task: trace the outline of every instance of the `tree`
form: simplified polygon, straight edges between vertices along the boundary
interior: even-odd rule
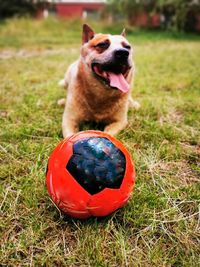
[[[194,31],[198,22],[200,14],[200,0],[142,0],[109,0],[110,5],[109,9],[112,10],[112,7],[115,13],[118,12],[125,15],[129,22],[134,24],[138,17],[145,13],[149,15],[153,11],[158,14],[158,13],[162,14],[165,20],[164,24],[165,28],[169,28],[173,27],[179,30],[190,31]]]
[[[110,0],[109,3],[109,9],[114,11],[116,15],[116,12],[123,14],[128,20],[131,24],[133,18],[139,15],[145,11],[146,12],[151,12],[153,9],[155,5],[156,0]]]
[[[195,31],[196,26],[197,22],[197,18],[200,14],[200,0],[168,0],[166,1],[162,0],[158,0],[158,5],[160,5],[164,11],[168,5],[169,8],[171,5],[172,14],[173,16],[174,26],[177,30],[182,31]]]
[[[33,15],[36,11],[36,5],[34,0],[0,0],[0,19],[5,19],[3,18],[11,17],[16,15],[18,16],[27,15],[25,14]]]

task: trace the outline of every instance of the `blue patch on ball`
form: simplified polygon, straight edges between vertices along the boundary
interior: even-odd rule
[[[69,172],[76,180],[86,191],[92,195],[100,192],[106,188],[111,188],[115,189],[120,188],[124,177],[126,166],[126,159],[122,151],[117,148],[111,141],[106,138],[102,137],[92,137],[88,138],[85,138],[78,141],[73,144],[73,154],[68,163],[66,167]]]

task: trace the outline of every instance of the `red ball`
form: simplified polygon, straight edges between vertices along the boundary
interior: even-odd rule
[[[122,143],[110,135],[103,132],[90,130],[77,133],[73,135],[69,138],[62,141],[54,150],[49,158],[46,176],[46,183],[49,194],[56,205],[64,212],[72,217],[81,219],[88,218],[92,216],[105,216],[122,207],[128,200],[133,189],[135,181],[135,169],[129,153]]]

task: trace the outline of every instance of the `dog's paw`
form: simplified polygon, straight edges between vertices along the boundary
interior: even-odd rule
[[[70,137],[76,133],[74,132],[70,132],[67,131],[63,132],[63,138],[66,139]]]
[[[61,106],[65,106],[66,100],[65,98],[61,98],[63,99],[59,99],[57,102],[58,105]]]
[[[104,132],[108,133],[108,134],[116,136],[114,135],[116,135],[122,130],[126,127],[127,123],[127,120],[123,120],[125,121],[120,121],[112,123],[108,125],[104,128]]]
[[[58,84],[60,87],[65,87],[66,85],[65,80],[63,79],[59,81]]]
[[[132,100],[134,99],[129,99],[129,108],[132,108],[137,110],[140,109],[141,106],[139,102]]]

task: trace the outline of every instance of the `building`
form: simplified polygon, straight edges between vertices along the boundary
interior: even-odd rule
[[[90,17],[97,18],[99,13],[103,10],[106,4],[106,0],[48,0],[50,1],[45,1],[38,11],[37,16],[41,18],[42,17],[46,18],[50,15],[54,15],[63,18],[85,18]]]

